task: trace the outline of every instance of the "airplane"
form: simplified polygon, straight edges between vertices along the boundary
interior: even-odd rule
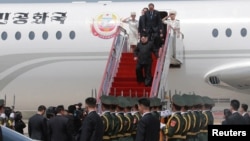
[[[87,97],[95,94],[100,85],[112,43],[118,26],[121,26],[128,30],[128,26],[120,21],[129,16],[131,12],[136,12],[136,19],[139,19],[142,8],[147,7],[150,1],[134,1],[129,0],[121,2],[104,1],[92,2],[50,3],[0,4],[0,97],[7,95],[7,105],[11,105],[12,101],[10,97],[15,96],[16,98],[13,105],[20,110],[35,110],[41,104],[49,106],[62,104],[66,105],[81,102]],[[206,95],[218,100],[218,105],[229,106],[229,100],[234,98],[239,100],[244,103],[250,103],[249,93],[250,87],[250,77],[249,73],[250,63],[249,34],[250,26],[249,7],[250,1],[244,0],[235,0],[223,1],[225,0],[211,1],[153,1],[156,10],[165,13],[170,10],[177,10],[177,17],[180,21],[180,29],[184,36],[184,61],[180,68],[170,68],[168,76],[168,92],[195,93],[201,95]]]

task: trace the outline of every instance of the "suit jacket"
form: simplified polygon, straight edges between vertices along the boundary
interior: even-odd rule
[[[140,34],[145,33],[143,32],[143,28],[144,20],[145,20],[144,15],[141,15],[139,18],[138,31]]]
[[[160,122],[159,120],[154,117],[151,113],[147,113],[149,114],[145,114],[141,119],[138,124],[137,129],[136,137],[135,141],[159,141]]]
[[[47,119],[41,115],[37,114],[34,115],[29,119],[28,124],[28,133],[30,138],[38,140],[46,141],[48,140],[47,135]]]
[[[247,113],[245,114],[244,114],[243,118],[245,119],[246,123],[246,124],[250,125],[250,117],[248,113]]]
[[[72,128],[70,128],[69,119],[67,117],[60,115],[58,115],[54,117],[49,120],[48,124],[49,128],[49,132],[50,140],[53,141],[71,141],[72,137],[71,139],[70,129]]]
[[[241,125],[246,124],[246,122],[242,115],[241,116],[238,112],[234,112],[233,114],[228,117],[227,122],[228,125]]]
[[[86,116],[82,124],[80,135],[80,141],[102,141],[102,139],[104,132],[104,126],[101,117],[95,112],[97,111],[92,111]]]
[[[151,14],[151,11],[147,11],[145,14],[143,21],[143,29],[146,29],[146,32],[150,32],[151,31],[149,30],[154,30],[152,31],[151,32],[158,33],[161,28],[162,30],[162,21],[160,15],[160,13],[158,11],[154,10],[153,9],[153,14]]]

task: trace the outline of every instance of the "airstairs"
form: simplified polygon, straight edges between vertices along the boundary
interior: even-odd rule
[[[170,35],[171,27],[168,27],[164,45],[159,49],[160,58],[157,59],[153,57],[152,69],[152,73],[153,79],[151,87],[146,87],[142,84],[137,83],[136,78],[136,62],[134,59],[133,53],[130,53],[128,49],[128,37],[127,33],[125,29],[119,26],[117,34],[114,38],[113,42],[108,59],[100,88],[98,94],[98,99],[102,95],[107,95],[131,97],[160,97],[163,101],[166,97],[166,93],[168,88],[167,82],[167,78],[169,70],[172,66],[176,67],[180,67],[184,60],[184,52],[183,37],[181,33],[179,34],[175,33]]]

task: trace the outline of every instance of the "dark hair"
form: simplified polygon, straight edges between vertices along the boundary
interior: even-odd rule
[[[68,112],[72,114],[74,114],[74,113],[76,109],[75,105],[69,105],[68,108]]]
[[[154,4],[153,3],[149,3],[148,6],[153,6],[154,8]]]
[[[235,99],[231,100],[230,106],[231,105],[233,109],[237,111],[238,110],[240,106],[240,102],[238,100]]]
[[[56,113],[61,113],[59,112],[64,111],[64,106],[62,105],[58,105],[56,108]]]
[[[46,108],[44,105],[40,105],[38,108],[39,113],[40,112],[44,110],[45,112]]]
[[[142,105],[146,107],[150,107],[150,100],[147,98],[142,98],[138,100],[139,105]]]
[[[145,7],[141,10],[145,11],[144,10],[148,11],[148,9],[149,8]]]
[[[15,120],[21,120],[22,118],[22,113],[20,111],[16,111],[15,114]]]
[[[231,111],[228,109],[224,109],[224,115],[226,120],[230,115],[232,115]]]
[[[248,109],[248,105],[246,104],[241,104],[242,109],[246,112]]]
[[[88,106],[92,108],[96,107],[96,99],[92,97],[90,97],[86,99],[85,102]]]

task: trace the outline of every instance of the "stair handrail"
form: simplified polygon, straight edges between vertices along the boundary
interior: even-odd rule
[[[114,37],[109,55],[106,66],[103,76],[101,84],[99,90],[97,100],[99,103],[99,99],[101,95],[108,95],[109,93],[110,88],[113,81],[114,75],[116,74],[119,62],[120,62],[120,59],[121,53],[127,51],[127,43],[127,34],[126,29],[118,25],[116,34]]]
[[[158,91],[159,87],[159,84],[161,80],[161,77],[165,60],[166,54],[167,54],[169,38],[170,36],[171,27],[169,26],[168,25],[166,32],[165,42],[163,46],[159,50],[159,56],[160,56],[158,60],[157,61],[156,68],[154,74],[153,80],[150,93],[150,97],[154,97],[157,96]]]

